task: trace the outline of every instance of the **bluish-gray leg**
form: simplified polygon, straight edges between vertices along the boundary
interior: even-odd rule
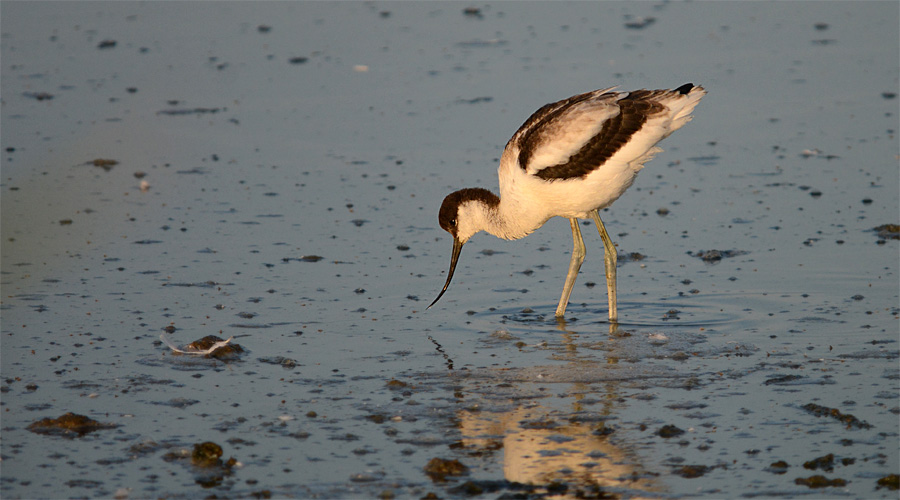
[[[605,270],[608,290],[609,318],[610,322],[617,323],[617,280],[616,276],[617,256],[617,251],[605,228],[603,223],[600,218],[597,210],[593,210],[591,215],[597,226],[599,233],[604,245],[604,254]]]
[[[570,221],[573,238],[573,250],[562,294],[555,315],[558,319],[563,317],[579,270],[584,260],[585,254],[585,247],[581,233],[579,228],[577,219],[573,218]]]

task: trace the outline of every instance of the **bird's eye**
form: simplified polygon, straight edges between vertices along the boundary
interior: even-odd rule
[[[457,220],[455,219],[451,219],[450,221],[450,225],[452,226],[456,226],[457,224]]]

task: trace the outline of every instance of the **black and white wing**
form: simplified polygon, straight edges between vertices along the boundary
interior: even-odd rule
[[[611,92],[612,88],[585,93],[546,105],[534,113],[511,138],[504,151],[504,161],[514,161],[528,174],[547,180],[582,178],[611,161],[630,163],[649,158],[650,150],[656,143],[690,120],[690,112],[705,92],[702,88],[687,84],[673,90],[641,90],[629,92]]]

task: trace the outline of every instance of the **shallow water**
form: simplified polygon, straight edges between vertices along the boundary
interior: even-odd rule
[[[319,3],[2,3],[2,361],[2,497],[402,497],[487,495],[657,497],[897,497],[876,481],[899,470],[898,244],[871,229],[898,222],[898,7],[896,3],[491,4],[466,13],[467,4]],[[443,284],[451,242],[435,221],[441,197],[460,186],[496,187],[496,165],[504,143],[526,117],[543,103],[599,87],[673,87],[689,80],[710,90],[691,123],[661,144],[667,151],[648,164],[630,191],[601,215],[621,253],[646,256],[619,264],[619,328],[608,326],[600,241],[586,225],[588,255],[563,324],[552,319],[572,244],[566,221],[553,220],[524,240],[507,243],[482,234],[466,245],[453,285],[434,309],[424,310]],[[165,328],[179,347],[210,334],[233,339],[246,350],[236,362],[173,354],[159,339]],[[119,426],[74,437],[32,434],[29,424],[70,411]],[[190,466],[190,449],[209,440],[238,463],[211,469]],[[468,474],[432,479],[423,468],[434,457],[465,464]],[[795,481],[817,475],[846,483],[814,489]],[[711,250],[736,252],[710,264],[697,256]],[[93,165],[97,158],[117,161],[108,169]]]

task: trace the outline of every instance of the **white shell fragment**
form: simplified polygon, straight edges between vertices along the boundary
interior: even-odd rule
[[[227,345],[233,338],[233,336],[223,341],[218,342],[214,344],[209,348],[205,350],[191,350],[187,351],[179,348],[171,341],[165,333],[160,334],[161,340],[173,351],[178,353],[192,355],[210,355],[218,349]]]

